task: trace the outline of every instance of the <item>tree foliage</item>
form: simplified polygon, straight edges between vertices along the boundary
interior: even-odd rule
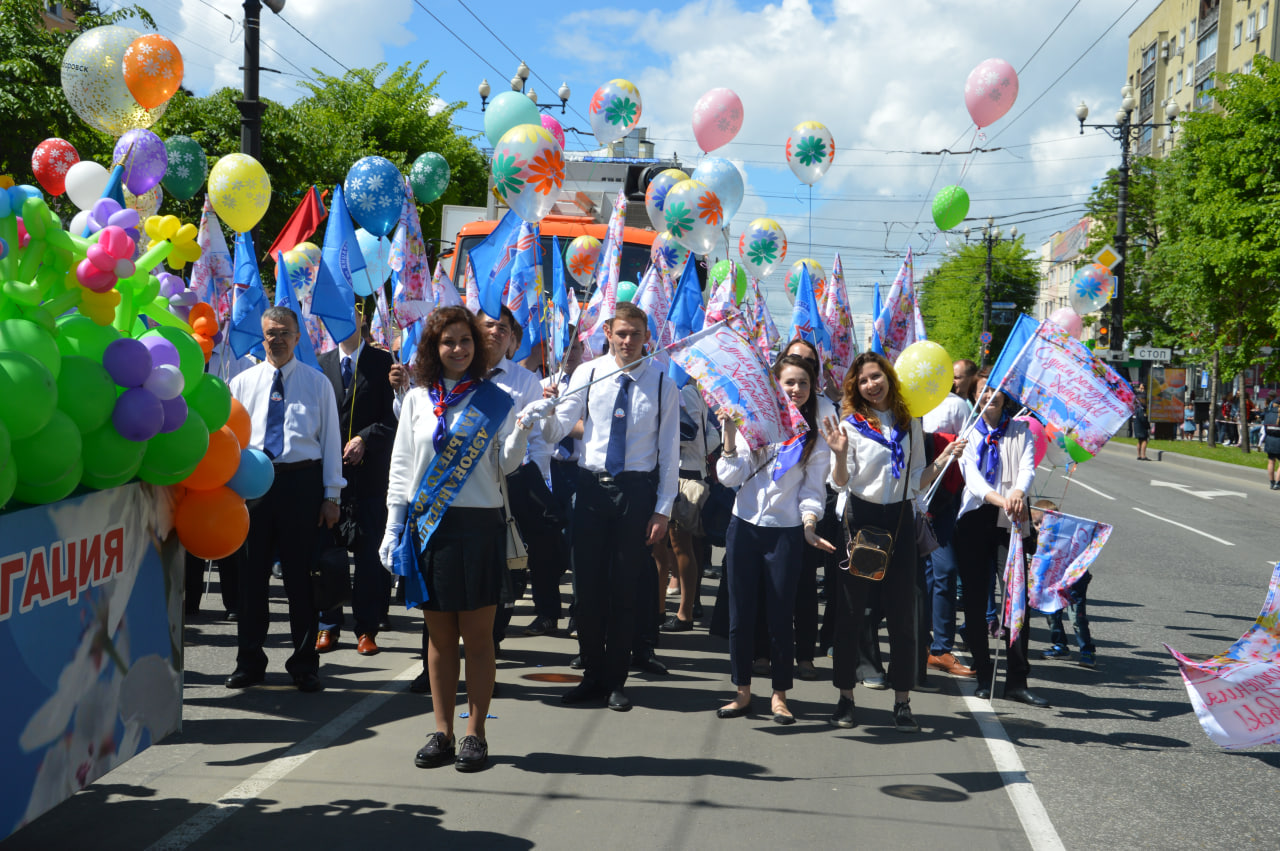
[[[942,345],[953,359],[967,358],[980,361],[979,339],[982,329],[987,252],[985,243],[966,244],[947,257],[940,266],[930,271],[919,284],[921,310],[930,339]],[[1012,240],[995,240],[992,245],[991,262],[991,302],[1015,302],[1018,312],[1031,312],[1037,296],[1039,276],[1038,263],[1027,257],[1023,238]],[[1012,326],[995,322],[994,317],[991,325],[992,341],[989,349],[991,361],[997,356]]]

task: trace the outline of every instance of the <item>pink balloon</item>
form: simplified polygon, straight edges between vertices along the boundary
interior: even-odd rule
[[[566,142],[564,132],[559,121],[550,115],[543,113],[540,118],[542,126],[552,135],[564,150]]]
[[[1055,311],[1048,317],[1049,321],[1065,329],[1070,336],[1078,340],[1082,336],[1083,328],[1082,318],[1077,312],[1069,307],[1062,307]]]
[[[1034,417],[1026,416],[1014,418],[1027,424],[1035,442],[1034,457],[1034,464],[1038,466],[1043,459],[1046,453],[1048,445],[1048,436],[1045,431],[1044,427],[1039,420]]]
[[[741,129],[744,115],[742,103],[738,95],[728,88],[715,88],[704,94],[698,101],[693,110],[692,125],[698,145],[705,152],[710,152],[726,144],[734,138]]]
[[[972,119],[979,128],[989,126],[1006,114],[1015,102],[1018,92],[1018,79],[1014,68],[1004,60],[993,58],[984,61],[974,68],[966,80],[964,96],[966,106]]]

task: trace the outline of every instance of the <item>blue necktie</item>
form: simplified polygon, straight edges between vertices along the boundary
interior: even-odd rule
[[[605,467],[608,474],[617,477],[625,468],[627,424],[629,416],[629,391],[635,380],[629,375],[624,373],[621,377],[620,385],[613,405],[611,429],[607,446]]]
[[[286,405],[284,395],[282,371],[277,369],[272,383],[268,405],[263,450],[268,457],[274,460],[283,454],[284,446],[284,425]]]
[[[350,388],[353,377],[353,370],[351,356],[344,356],[342,360],[341,369],[341,375],[344,390]]]

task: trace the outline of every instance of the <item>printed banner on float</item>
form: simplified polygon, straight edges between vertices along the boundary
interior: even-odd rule
[[[779,443],[807,430],[807,425],[797,408],[783,392],[748,338],[730,325],[741,318],[736,313],[731,319],[709,327],[678,341],[667,349],[672,361],[694,380],[708,405],[713,411],[728,412],[746,443],[753,451],[775,443]]]
[[[0,516],[0,679],[6,686],[0,711],[0,838],[19,828],[180,727],[182,689],[183,557],[172,528],[168,490],[137,483]]]
[[[1253,626],[1225,652],[1203,661],[1194,661],[1166,644],[1164,646],[1176,659],[1192,705],[1203,728],[1212,741],[1225,748],[1243,748],[1280,742],[1280,564],[1273,571],[1264,605]]]

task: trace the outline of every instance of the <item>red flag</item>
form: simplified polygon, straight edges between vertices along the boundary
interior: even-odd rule
[[[268,256],[274,256],[277,251],[288,251],[311,237],[328,214],[318,191],[314,185],[306,194],[268,251]]]

